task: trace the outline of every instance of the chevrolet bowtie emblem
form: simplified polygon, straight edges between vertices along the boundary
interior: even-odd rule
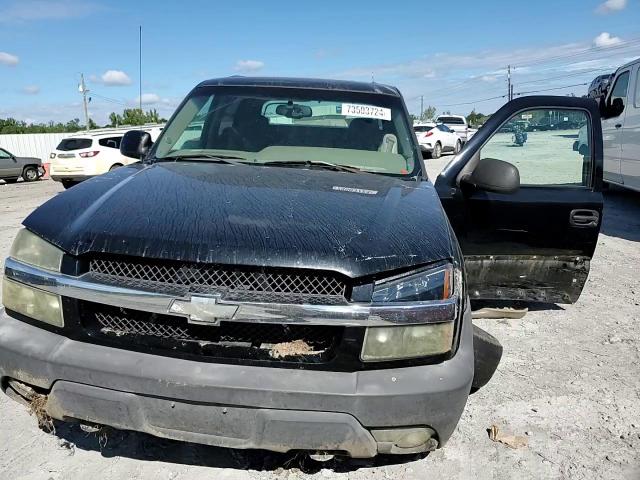
[[[169,308],[169,313],[182,315],[187,317],[189,323],[208,325],[218,325],[220,320],[232,319],[239,307],[236,305],[218,303],[217,298],[197,296],[191,296],[189,300],[177,299],[173,300]]]

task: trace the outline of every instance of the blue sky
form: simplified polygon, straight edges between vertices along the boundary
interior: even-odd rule
[[[156,108],[167,117],[186,93],[202,79],[231,74],[344,78],[393,84],[401,88],[411,112],[419,111],[420,97],[440,110],[466,114],[473,108],[490,113],[503,103],[504,99],[483,100],[506,94],[506,64],[516,65],[513,76],[516,93],[559,87],[548,94],[584,94],[586,86],[564,87],[585,82],[640,55],[640,0],[508,0],[439,2],[323,1],[236,2],[188,1],[181,2],[93,0],[0,0],[0,118],[10,116],[29,121],[82,119],[81,97],[76,87],[82,71],[92,95],[91,116],[100,124],[105,123],[109,112],[136,105],[138,94],[138,25],[143,25],[143,101],[146,108]]]

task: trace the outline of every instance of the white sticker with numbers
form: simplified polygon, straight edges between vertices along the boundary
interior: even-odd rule
[[[342,103],[341,111],[342,115],[350,117],[371,118],[389,121],[391,120],[391,109],[387,108],[373,106],[360,104]]]

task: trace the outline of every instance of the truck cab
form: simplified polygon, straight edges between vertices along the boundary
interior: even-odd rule
[[[600,100],[602,119],[604,158],[604,181],[609,183],[640,192],[640,59],[636,59],[619,68],[615,73],[610,83],[607,96]]]

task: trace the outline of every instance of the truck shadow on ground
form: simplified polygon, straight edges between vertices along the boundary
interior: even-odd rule
[[[604,193],[604,204],[603,221],[601,231],[602,234],[632,241],[640,241],[640,193],[614,187],[612,187]]]
[[[76,449],[99,452],[105,458],[124,457],[144,461],[157,461],[174,464],[245,470],[283,472],[288,471],[298,471],[308,474],[314,474],[326,469],[339,473],[351,472],[360,469],[413,462],[424,458],[429,454],[405,455],[381,455],[373,459],[354,459],[337,457],[324,463],[313,460],[304,452],[279,453],[260,450],[237,450],[165,439],[142,433],[120,430],[104,427],[95,432],[88,433],[81,428],[80,424],[54,421],[54,435],[60,439],[60,447],[68,449],[72,452]]]

